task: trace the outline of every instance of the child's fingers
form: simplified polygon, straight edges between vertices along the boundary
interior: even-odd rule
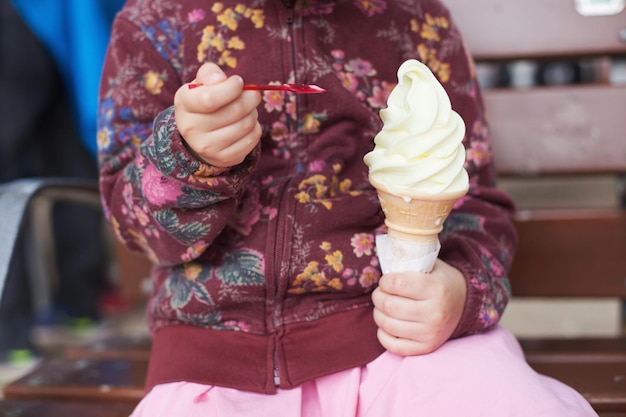
[[[218,83],[212,84],[197,84],[193,83],[182,86],[177,92],[175,98],[175,105],[182,110],[192,113],[209,114],[217,111],[231,103],[242,96],[243,86],[243,81],[240,76],[235,75]]]
[[[379,328],[377,334],[378,340],[385,349],[392,353],[402,356],[411,356],[429,353],[437,349],[428,344],[413,340],[395,337],[391,335]]]
[[[197,84],[210,85],[216,84],[223,81],[228,78],[219,66],[213,63],[205,63],[197,70],[196,77],[193,83]]]

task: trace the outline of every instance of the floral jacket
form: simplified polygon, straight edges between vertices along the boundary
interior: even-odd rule
[[[384,220],[374,189],[369,185],[363,155],[373,148],[373,137],[382,126],[378,114],[396,81],[397,68],[407,58],[417,58],[429,66],[445,86],[454,108],[466,121],[467,168],[471,179],[470,193],[457,204],[442,233],[440,257],[464,272],[468,289],[465,310],[454,337],[483,331],[497,324],[510,295],[507,273],[517,241],[510,217],[513,209],[508,196],[494,187],[494,170],[484,110],[472,63],[447,9],[437,0],[296,0],[220,1],[130,0],[116,18],[101,81],[98,137],[102,195],[106,215],[119,240],[153,260],[152,289],[147,314],[154,341],[146,388],[165,382],[184,380],[268,393],[371,361],[384,350],[377,341],[370,296],[381,274],[374,245],[375,234],[384,232]],[[174,93],[183,84],[192,81],[201,63],[215,61],[228,75],[239,74],[249,83],[307,82],[323,86],[328,93],[309,96],[265,91],[258,115],[264,130],[261,144],[242,164],[226,169],[206,165],[188,153],[177,130],[172,108]]]

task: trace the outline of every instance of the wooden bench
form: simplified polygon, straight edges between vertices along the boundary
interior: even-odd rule
[[[134,407],[127,404],[105,403],[95,403],[72,401],[73,402],[63,401],[25,400],[0,400],[0,415],[8,417],[128,417],[133,410]]]
[[[43,358],[38,365],[21,377],[3,387],[0,405],[0,415],[15,416],[67,416],[102,417],[128,416],[143,396],[150,348],[150,340],[126,337],[121,339],[114,338],[85,346],[71,348],[59,357]],[[50,217],[51,209],[56,201],[74,202],[98,207],[100,203],[97,182],[60,178],[19,180],[0,186],[0,211],[3,215],[3,220],[0,224],[0,234],[3,238],[3,243],[0,247],[0,301],[18,239],[25,223],[31,222],[33,233],[25,237],[31,249],[33,268],[40,273],[38,291],[49,291],[48,283],[56,278],[57,272],[54,257]],[[38,294],[43,300],[51,298],[49,294]],[[145,265],[140,265],[141,269],[145,271]]]
[[[609,67],[614,57],[626,57],[626,11],[612,16],[582,16],[576,11],[574,0],[446,0],[481,70],[489,65],[504,66],[521,59],[543,64],[564,60],[584,60],[599,71],[597,83],[589,84],[486,89],[484,93],[501,183],[513,180],[532,193],[543,178],[566,183],[576,191],[581,177],[613,180],[617,189],[613,205],[602,207],[584,204],[545,207],[520,204],[516,222],[521,244],[510,276],[515,298],[534,297],[602,297],[626,299],[626,222],[624,182],[626,171],[626,87],[609,84]],[[96,347],[69,352],[67,357],[48,362],[4,390],[10,399],[0,403],[0,409],[20,403],[37,410],[44,397],[47,404],[82,407],[107,401],[122,407],[138,399],[147,346],[140,348],[122,343],[104,349]],[[571,385],[585,396],[602,417],[626,416],[626,338],[617,334],[611,337],[595,338],[523,338],[521,342],[530,364],[537,370]],[[5,218],[0,227],[0,235],[13,234],[26,219],[28,205],[47,207],[38,200],[68,197],[82,201],[81,192],[91,194],[89,201],[97,201],[97,187],[60,180],[48,181],[28,180],[0,189],[0,210]],[[77,361],[83,361],[84,370],[94,370],[95,379],[82,379],[80,393],[71,390],[77,385],[69,379],[56,378],[56,390],[63,382],[65,395],[53,395],[27,382],[45,377],[50,366],[66,363],[62,375],[76,365]],[[128,280],[145,273],[145,263],[139,258],[122,256]],[[0,249],[0,295],[11,255],[10,249]],[[47,234],[43,233],[34,239],[41,254],[50,242]],[[3,206],[3,192],[12,192],[19,196]],[[17,219],[17,226],[7,221],[7,213]],[[111,391],[116,395],[103,395],[102,386]],[[51,265],[44,262],[40,269],[47,272]],[[135,270],[128,275],[128,264]],[[78,371],[76,378],[86,377]]]
[[[518,203],[516,222],[520,243],[510,276],[514,299],[597,298],[626,299],[626,84],[611,83],[611,67],[626,57],[626,11],[617,8],[614,15],[583,16],[577,10],[587,4],[586,10],[594,13],[594,2],[567,0],[446,0],[475,60],[479,74],[500,75],[504,69],[512,70],[517,79],[483,78],[483,85],[493,84],[483,91],[501,185],[512,185],[511,194]],[[520,339],[529,363],[538,371],[564,381],[582,393],[602,416],[626,415],[626,340],[618,328],[615,334],[602,337],[527,337]],[[608,182],[615,188],[605,204],[599,204],[595,185]],[[532,200],[527,197],[544,189],[551,201],[549,205],[540,198]],[[535,72],[536,77],[519,79],[518,69]],[[575,199],[559,201],[553,197],[558,193],[574,194]],[[573,73],[576,83],[560,83]],[[607,7],[607,2],[595,2],[595,7]]]

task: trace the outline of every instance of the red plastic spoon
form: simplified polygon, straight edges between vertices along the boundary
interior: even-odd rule
[[[286,83],[278,85],[266,84],[246,84],[243,86],[243,90],[263,90],[284,91],[291,92],[299,94],[309,94],[322,93],[326,92],[326,90],[316,85],[308,84],[290,84]],[[188,84],[189,89],[197,88],[203,84]]]

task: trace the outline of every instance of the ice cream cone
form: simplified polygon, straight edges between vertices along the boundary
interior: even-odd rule
[[[431,195],[412,193],[408,190],[401,193],[390,189],[370,176],[369,181],[377,190],[382,209],[385,215],[385,222],[388,227],[388,233],[390,237],[412,242],[425,243],[438,241],[438,234],[442,231],[444,222],[458,199],[466,194],[467,190],[456,192],[447,192]]]

